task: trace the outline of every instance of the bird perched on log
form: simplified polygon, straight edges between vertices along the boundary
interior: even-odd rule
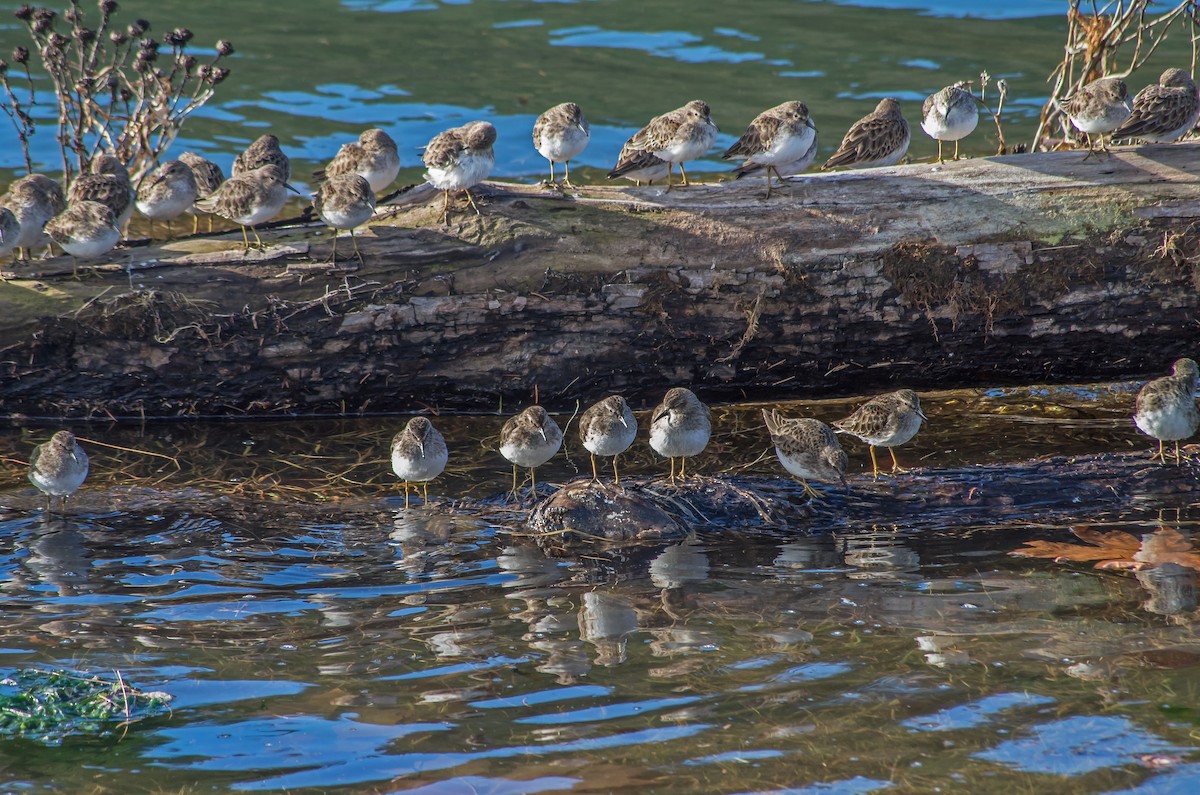
[[[55,433],[49,441],[37,446],[30,459],[28,478],[47,497],[47,514],[51,511],[53,496],[61,497],[64,512],[69,497],[77,491],[87,477],[90,462],[86,453],[78,444],[72,432],[63,430]]]
[[[629,144],[633,157],[628,161],[620,159],[608,175],[610,179],[625,176],[632,171],[645,168],[639,153],[646,152],[666,162],[667,168],[668,192],[671,188],[671,165],[678,165],[682,179],[679,186],[689,185],[683,163],[703,156],[712,146],[719,130],[712,120],[708,104],[699,100],[693,100],[682,107],[654,118],[630,139]]]
[[[845,419],[832,423],[836,430],[855,436],[869,445],[874,477],[879,476],[875,451],[876,447],[887,447],[893,459],[893,472],[899,471],[900,467],[894,453],[894,448],[909,441],[916,435],[925,416],[922,411],[919,398],[915,392],[909,389],[902,390],[877,396],[866,403]]]
[[[240,154],[235,158],[231,173],[234,177],[250,173],[266,165],[273,165],[277,167],[282,175],[285,183],[291,180],[290,160],[282,150],[278,138],[272,134],[265,134],[254,141]]]
[[[73,258],[73,274],[78,277],[78,262],[80,258],[88,259],[102,256],[111,250],[121,239],[121,231],[116,222],[116,218],[110,206],[97,201],[77,200],[69,203],[66,209],[46,224],[45,230],[52,240]]]
[[[686,457],[699,455],[707,446],[711,433],[711,420],[709,408],[689,389],[678,387],[668,391],[659,405],[651,412],[650,445],[659,455],[670,458],[670,479],[673,484],[676,479],[674,458],[680,457],[679,478],[685,479]]]
[[[569,162],[586,148],[590,140],[590,126],[577,103],[569,102],[554,106],[540,115],[535,122],[532,134],[535,149],[550,162],[550,175],[548,184],[554,185],[554,165],[558,162],[564,163],[565,176],[560,186],[573,187],[569,178]]]
[[[450,195],[451,191],[464,191],[470,205],[478,216],[480,212],[469,189],[488,178],[495,162],[494,146],[497,136],[495,127],[487,121],[472,121],[460,127],[452,128],[436,135],[426,146],[423,155],[423,161],[427,169],[426,180],[436,188],[443,191],[444,199],[441,223],[448,222]]]
[[[645,149],[635,141],[637,134],[626,141],[619,154],[617,163],[624,164],[622,172],[619,176],[632,181],[639,186],[644,182],[649,184],[668,175],[669,169],[668,163]],[[608,179],[615,179],[611,171],[607,176]]]
[[[336,245],[339,229],[349,230],[355,255],[363,262],[353,230],[371,218],[376,208],[376,197],[367,179],[357,173],[348,173],[329,177],[320,186],[314,197],[313,207],[318,216],[333,230],[333,241],[331,259],[336,264]]]
[[[91,161],[91,173],[79,176],[71,184],[67,195],[68,205],[84,201],[96,201],[111,208],[118,228],[123,231],[135,207],[136,196],[128,172],[123,164],[117,157],[107,154],[100,154]]]
[[[760,168],[765,169],[767,180],[767,191],[766,198],[770,198],[772,188],[771,177],[773,171],[782,185],[783,177],[777,169],[781,166],[789,166],[808,156],[809,165],[815,152],[817,130],[806,105],[799,101],[788,101],[759,113],[741,137],[721,155],[725,159],[744,158],[744,163],[735,171],[739,178]]]
[[[168,236],[171,237],[171,221],[189,210],[198,198],[198,190],[194,174],[191,168],[180,160],[172,160],[164,163],[148,176],[137,193],[136,204],[139,211],[151,221],[151,228],[155,220],[166,220]]]
[[[272,218],[280,212],[286,202],[288,190],[298,193],[287,181],[282,170],[276,164],[268,164],[232,177],[224,182],[218,190],[206,199],[197,202],[196,207],[204,212],[213,213],[240,225],[243,232],[245,250],[250,251],[247,230]],[[261,248],[263,244],[256,230],[254,230],[257,245]]]
[[[763,416],[779,461],[789,473],[800,479],[806,494],[815,497],[819,494],[809,485],[809,481],[844,484],[848,458],[830,427],[824,423],[812,418],[785,418],[778,411],[763,409]]]
[[[906,155],[911,139],[909,126],[902,113],[899,100],[889,97],[881,100],[873,112],[853,124],[847,132],[837,150],[823,165],[824,170],[841,167],[865,168],[890,166],[899,162]]]
[[[343,145],[325,169],[314,172],[314,178],[319,181],[342,175],[357,174],[367,180],[373,193],[380,193],[394,182],[399,172],[401,165],[396,141],[382,129],[373,128],[362,132],[357,141]]]
[[[19,226],[19,232],[15,242],[17,260],[31,259],[31,248],[49,242],[43,228],[49,220],[65,210],[66,202],[61,185],[51,178],[41,174],[31,174],[12,183],[6,193],[0,197],[0,205],[9,209],[15,217]]]
[[[1182,358],[1174,362],[1171,375],[1152,380],[1142,387],[1136,398],[1134,421],[1140,431],[1157,439],[1159,443],[1158,456],[1165,466],[1163,441],[1175,441],[1176,464],[1181,462],[1179,440],[1191,437],[1200,425],[1200,413],[1197,409],[1195,393],[1200,372],[1195,361],[1189,358]]]
[[[197,200],[207,199],[215,192],[225,180],[224,173],[218,165],[192,152],[184,152],[179,156],[179,160],[187,165],[192,171],[197,190]],[[198,230],[198,215],[193,215],[193,236]],[[210,233],[212,230],[212,215],[208,216]],[[193,213],[201,212],[193,206]]]
[[[1194,81],[1186,71],[1175,67],[1163,71],[1158,83],[1147,86],[1134,96],[1131,116],[1111,133],[1114,139],[1135,138],[1150,142],[1169,142],[1178,139],[1194,128],[1200,116],[1200,101]]]
[[[978,111],[977,100],[968,89],[969,81],[960,81],[927,97],[922,106],[922,129],[931,137],[938,141],[938,163],[943,163],[943,141],[955,141],[954,161],[959,159],[959,142],[976,128],[978,121]]]
[[[1105,133],[1111,133],[1128,120],[1132,112],[1129,102],[1127,86],[1122,79],[1109,77],[1092,81],[1064,100],[1061,107],[1074,127],[1085,134],[1089,151],[1084,160],[1097,155],[1093,135],[1099,136],[1101,152],[1107,151],[1103,137]]]

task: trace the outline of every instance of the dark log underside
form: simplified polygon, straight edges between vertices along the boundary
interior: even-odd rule
[[[4,413],[57,416],[310,414],[489,408],[503,398],[567,407],[614,390],[646,403],[672,385],[689,384],[709,400],[875,392],[898,384],[918,388],[1090,381],[1158,374],[1177,356],[1197,354],[1197,285],[1200,281],[1200,143],[1118,150],[1110,160],[1084,163],[1079,153],[1036,154],[805,177],[780,196],[764,202],[762,182],[748,180],[676,191],[589,186],[569,197],[539,188],[490,184],[483,216],[456,214],[448,227],[435,225],[438,199],[419,187],[380,214],[359,237],[366,263],[353,271],[319,267],[328,252],[327,232],[311,226],[287,226],[265,235],[272,249],[250,260],[230,251],[240,234],[131,248],[80,281],[71,280],[69,260],[41,263],[0,288]]]

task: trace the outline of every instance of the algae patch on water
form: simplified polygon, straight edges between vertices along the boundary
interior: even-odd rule
[[[63,670],[47,671],[32,669],[22,669],[0,680],[0,737],[18,737],[56,746],[70,735],[104,736],[135,721],[168,713],[172,695],[162,692],[144,692],[134,687],[117,673],[114,680],[90,674]]]

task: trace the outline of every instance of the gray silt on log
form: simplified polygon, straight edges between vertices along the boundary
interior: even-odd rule
[[[432,227],[436,204],[414,201],[384,210],[359,238],[367,263],[355,272],[286,274],[270,256],[244,264],[229,257],[233,236],[128,251],[137,280],[155,289],[130,291],[125,265],[119,263],[78,284],[59,276],[70,263],[43,264],[41,280],[8,284],[0,330],[5,388],[0,409],[11,414],[280,414],[494,407],[501,396],[527,401],[536,385],[544,403],[561,408],[615,389],[650,402],[670,385],[689,384],[708,397],[812,396],[881,390],[898,383],[918,388],[1122,378],[1161,372],[1177,355],[1194,355],[1200,246],[1199,144],[1120,149],[1109,161],[1084,163],[1078,152],[1038,154],[810,176],[793,181],[786,195],[764,202],[760,180],[673,191],[598,186],[568,198],[536,187],[491,185],[483,216],[455,215],[449,227]],[[327,256],[326,230],[278,229],[268,238],[291,251]]]

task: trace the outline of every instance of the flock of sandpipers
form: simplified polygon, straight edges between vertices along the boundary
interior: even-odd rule
[[[762,413],[778,458],[784,469],[802,482],[806,494],[817,496],[808,481],[845,484],[848,459],[835,434],[835,430],[856,437],[869,445],[874,477],[880,474],[874,448],[888,447],[895,472],[899,467],[893,448],[913,439],[925,418],[918,395],[909,388],[873,397],[846,418],[829,425],[812,418],[785,418],[773,409]],[[1163,441],[1174,441],[1176,464],[1181,463],[1179,440],[1191,437],[1200,425],[1195,393],[1200,372],[1194,359],[1177,359],[1171,375],[1149,381],[1137,394],[1133,419],[1138,429],[1158,440],[1158,458],[1166,465]],[[670,482],[686,478],[686,459],[702,453],[711,436],[710,409],[688,388],[672,388],[650,415],[649,444],[656,453],[670,460]],[[563,446],[563,431],[544,407],[535,404],[503,423],[498,451],[513,465],[512,494],[518,494],[518,467],[529,469],[530,494],[537,498],[536,469],[550,461]],[[450,455],[443,436],[426,416],[413,417],[391,442],[391,467],[404,486],[405,508],[410,506],[410,486],[419,483],[428,504],[428,482],[442,475]],[[599,480],[595,456],[612,457],[614,487],[620,486],[617,458],[635,442],[639,425],[625,398],[615,394],[599,401],[583,412],[579,422],[580,443],[591,455],[592,479]],[[88,457],[71,432],[63,429],[35,449],[30,460],[29,480],[47,496],[47,513],[56,495],[65,500],[83,484],[89,469]]]
[[[65,193],[52,178],[36,174],[17,180],[0,199],[0,256],[15,248],[18,260],[49,238],[76,259],[103,256],[117,244],[135,207],[151,221],[170,221],[188,211],[214,214],[241,226],[246,249],[251,248],[247,230],[276,216],[287,202],[291,165],[274,135],[264,135],[237,157],[228,180],[217,165],[191,152],[162,164],[135,189],[123,163],[109,154],[98,155]],[[1125,81],[1111,77],[1094,80],[1061,104],[1074,126],[1086,136],[1090,156],[1096,152],[1093,136],[1104,137],[1160,142],[1176,140],[1192,130],[1200,116],[1200,99],[1188,72],[1168,68],[1156,84],[1148,85],[1129,102]],[[396,142],[383,130],[373,129],[343,147],[317,178],[320,184],[312,203],[317,214],[334,232],[334,260],[338,230],[348,230],[357,255],[353,230],[374,216],[378,194],[395,180],[401,167]],[[706,155],[719,132],[704,101],[695,100],[651,120],[625,143],[609,176],[648,183],[665,177],[671,190],[673,168],[678,165],[682,185],[688,184],[684,163]],[[760,113],[723,157],[742,160],[734,175],[765,173],[769,198],[773,179],[801,173],[814,163],[818,133],[805,103],[790,100]],[[427,182],[443,192],[442,221],[448,220],[451,193],[464,192],[471,207],[479,211],[469,190],[489,176],[494,164],[495,126],[485,121],[474,121],[438,134],[423,148]],[[823,168],[888,166],[898,163],[907,153],[911,135],[898,100],[885,97],[872,113],[854,124]],[[540,115],[533,128],[533,145],[550,163],[549,185],[570,187],[569,164],[590,142],[590,127],[578,104],[562,103]],[[962,81],[930,95],[922,105],[922,129],[939,142],[938,162],[942,161],[942,142],[957,143],[977,127],[980,102]],[[564,180],[554,183],[555,164],[564,163]]]

